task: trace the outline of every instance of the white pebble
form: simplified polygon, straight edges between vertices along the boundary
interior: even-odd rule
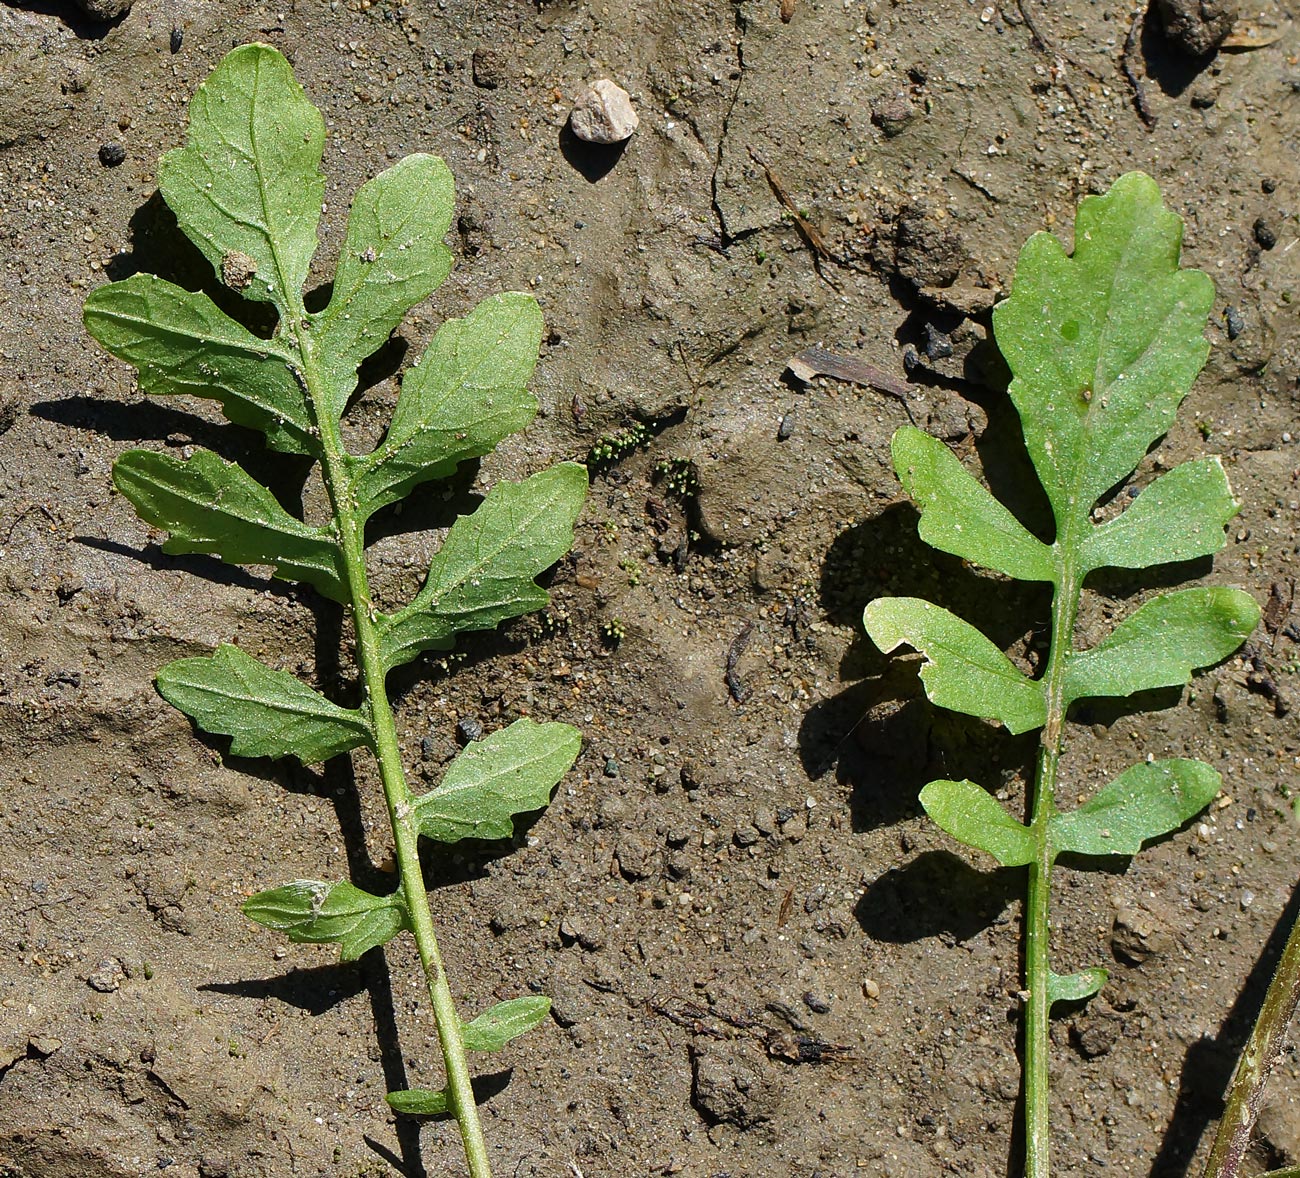
[[[633,108],[629,94],[610,79],[601,79],[593,84],[576,102],[570,116],[570,122],[574,135],[585,141],[601,144],[614,144],[628,139],[639,127],[639,119]]]

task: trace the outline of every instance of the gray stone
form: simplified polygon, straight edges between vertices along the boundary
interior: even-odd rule
[[[1139,966],[1151,958],[1167,952],[1172,947],[1173,939],[1166,914],[1158,914],[1144,908],[1122,904],[1114,911],[1111,948],[1116,959],[1132,966]]]
[[[644,879],[658,872],[657,847],[648,839],[638,834],[627,834],[619,840],[616,850],[616,856],[621,874],[630,881]]]
[[[126,975],[122,964],[118,959],[110,957],[100,961],[95,968],[87,977],[87,983],[95,990],[104,993],[110,993],[118,990]]]
[[[129,12],[132,6],[133,0],[77,0],[79,7],[90,17],[95,20],[105,21],[115,19]]]
[[[711,1123],[728,1123],[745,1130],[771,1119],[777,1110],[781,1087],[771,1072],[771,1066],[755,1045],[742,1041],[728,1043],[699,1043],[693,1050],[693,1104],[703,1117]]]
[[[880,128],[886,137],[891,138],[899,135],[916,116],[918,112],[905,91],[899,91],[873,99],[871,103],[871,122]]]
[[[1236,4],[1226,0],[1156,0],[1166,38],[1190,56],[1203,58],[1217,50],[1234,26],[1237,15]]]

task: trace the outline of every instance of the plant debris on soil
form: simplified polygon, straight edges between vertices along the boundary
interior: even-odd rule
[[[183,455],[200,445],[245,463],[291,507],[320,510],[320,489],[199,400],[149,403],[79,328],[88,290],[140,270],[212,291],[215,279],[156,197],[155,160],[182,140],[186,101],[232,44],[260,39],[282,50],[327,120],[326,190],[316,287],[332,272],[351,191],[412,151],[441,154],[457,178],[453,276],[363,370],[355,446],[390,416],[400,372],[444,319],[505,288],[535,293],[546,317],[535,424],[453,485],[376,517],[371,533],[379,607],[411,597],[443,529],[488,484],[604,452],[574,551],[551,574],[552,606],[392,679],[405,758],[435,781],[467,731],[489,733],[524,715],[582,728],[585,750],[548,810],[509,845],[479,844],[427,859],[449,972],[485,1001],[536,991],[553,997],[553,1020],[505,1051],[479,1093],[499,1175],[996,1175],[1006,1174],[1018,1095],[1016,880],[964,864],[918,810],[917,790],[933,776],[987,780],[1016,812],[1033,745],[928,707],[910,663],[889,664],[860,632],[862,606],[880,594],[924,596],[980,623],[1025,671],[1042,659],[1046,592],[983,574],[922,545],[889,464],[889,437],[913,415],[1041,533],[1047,519],[1010,416],[988,319],[1029,233],[1069,225],[1079,198],[1140,167],[1186,222],[1183,259],[1215,279],[1210,359],[1176,423],[1120,495],[1196,453],[1220,454],[1242,508],[1209,580],[1244,587],[1269,611],[1250,648],[1159,700],[1079,707],[1068,778],[1102,783],[1131,761],[1199,752],[1224,776],[1224,791],[1201,820],[1114,872],[1071,873],[1057,900],[1053,956],[1064,968],[1114,958],[1100,998],[1055,1020],[1056,1172],[1161,1177],[1195,1172],[1286,929],[1295,877],[1296,519],[1300,504],[1300,101],[1300,12],[1270,1],[1202,49],[1193,4],[1135,4],[738,0],[733,4],[338,3],[287,7],[139,0],[127,10],[0,6],[0,223],[10,244],[0,274],[0,742],[0,875],[10,906],[0,964],[0,1176],[460,1174],[454,1125],[393,1117],[385,1090],[441,1084],[438,1055],[409,941],[340,966],[328,948],[286,944],[239,913],[244,897],[296,875],[392,884],[378,781],[341,763],[321,772],[229,758],[155,694],[154,668],[229,642],[318,686],[338,687],[338,613],[313,593],[198,557],[170,557],[110,486],[111,460],[135,444]],[[640,127],[620,145],[588,144],[565,132],[575,98],[604,77],[626,90]],[[1260,1167],[1300,1164],[1295,1058],[1277,1072],[1260,1126]],[[1136,604],[1137,578],[1098,576],[1077,636],[1084,647]],[[811,348],[869,367],[905,389],[785,370]]]

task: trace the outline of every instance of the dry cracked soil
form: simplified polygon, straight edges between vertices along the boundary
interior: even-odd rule
[[[1024,238],[1043,227],[1069,236],[1076,201],[1134,167],[1149,171],[1186,222],[1184,261],[1214,276],[1209,365],[1134,483],[1196,453],[1221,454],[1242,506],[1221,556],[1165,576],[1243,586],[1268,609],[1249,646],[1178,693],[1078,713],[1066,770],[1081,793],[1145,755],[1202,754],[1223,772],[1224,792],[1201,819],[1133,860],[1059,873],[1054,934],[1057,967],[1110,966],[1103,995],[1053,1023],[1056,1172],[1169,1178],[1199,1172],[1227,1078],[1296,905],[1296,514],[1300,491],[1300,9],[1242,4],[1225,46],[1195,55],[1209,5],[1127,1],[793,0],[680,0],[436,0],[143,0],[106,22],[59,2],[0,6],[0,729],[0,1173],[11,1178],[260,1178],[464,1173],[454,1125],[394,1119],[386,1088],[440,1084],[435,1040],[409,939],[340,966],[328,948],[291,944],[241,917],[241,898],[295,876],[391,887],[385,820],[371,769],[337,762],[320,771],[230,759],[154,693],[156,668],[228,640],[319,685],[338,686],[340,617],[311,593],[200,557],[171,558],[111,486],[110,463],[126,447],[209,448],[245,462],[291,503],[303,484],[203,401],[150,401],[80,328],[87,292],[138,269],[210,285],[154,191],[157,158],[183,140],[187,99],[228,48],[255,39],[281,48],[327,121],[327,201],[316,281],[330,273],[351,191],[393,160],[418,149],[443,155],[458,181],[454,275],[368,367],[355,428],[373,433],[393,408],[399,373],[444,318],[503,288],[534,291],[546,313],[537,422],[442,494],[428,494],[375,530],[371,565],[382,601],[408,598],[451,516],[485,485],[568,458],[591,459],[593,487],[573,553],[550,575],[551,607],[394,679],[403,749],[416,776],[436,780],[462,721],[492,729],[522,714],[577,723],[585,749],[550,806],[507,845],[462,846],[427,863],[454,989],[469,1011],[532,990],[554,997],[553,1019],[478,1068],[495,1169],[500,1176],[779,1178],[1016,1174],[1019,875],[960,852],[918,812],[917,789],[932,775],[975,777],[1020,806],[1034,745],[926,705],[911,660],[884,660],[860,631],[861,606],[882,593],[916,593],[975,618],[1026,667],[1041,654],[1048,599],[926,549],[889,465],[889,435],[909,418],[944,439],[1029,519],[1041,518],[987,328]],[[602,76],[630,91],[641,127],[622,150],[587,148],[564,131],[575,95]],[[1274,1080],[1253,1165],[1300,1163],[1297,1060],[1288,1054]],[[1079,625],[1091,642],[1155,582],[1125,575],[1096,583]],[[787,368],[810,346],[875,369],[874,387]]]

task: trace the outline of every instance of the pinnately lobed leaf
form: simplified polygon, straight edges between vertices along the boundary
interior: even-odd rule
[[[199,450],[187,461],[152,451],[132,450],[122,455],[113,466],[114,483],[145,521],[172,533],[162,546],[165,553],[214,553],[229,563],[271,565],[279,577],[305,581],[334,601],[347,601],[340,548],[328,530],[309,526],[289,515],[266,487],[256,482],[238,465],[226,462],[209,451]]]
[[[160,694],[206,732],[231,736],[231,755],[245,757],[295,756],[304,764],[314,764],[373,741],[369,723],[360,711],[338,707],[287,672],[273,670],[231,645],[222,645],[210,656],[178,660],[160,669],[156,680]]]
[[[1204,272],[1178,269],[1183,223],[1163,206],[1158,185],[1140,172],[1121,176],[1104,195],[1084,198],[1076,215],[1074,255],[1067,255],[1055,235],[1035,233],[1021,251],[1010,296],[993,310],[997,342],[1014,375],[1009,392],[1020,414],[1029,453],[1053,508],[1059,530],[1086,513],[1103,493],[1134,469],[1152,442],[1167,431],[1177,408],[1204,363],[1209,346],[1202,334],[1214,297],[1213,283]]]
[[[906,643],[922,653],[927,660],[920,674],[928,696],[936,705],[981,718],[1000,720],[1013,735],[1042,726],[1046,719],[1042,685],[1025,677],[995,645],[974,627],[946,610],[921,598],[876,598],[863,611],[866,630],[880,650],[887,653]]]
[[[462,751],[433,792],[413,795],[404,773],[385,674],[428,648],[447,648],[462,631],[483,629],[546,604],[549,595],[536,579],[568,551],[587,488],[586,470],[571,462],[489,490],[477,509],[451,526],[414,601],[390,616],[377,611],[365,561],[365,521],[427,481],[445,478],[532,421],[538,403],[528,391],[544,328],[537,302],[527,294],[497,294],[442,327],[406,377],[384,441],[370,454],[349,453],[341,423],[356,387],[358,367],[448,275],[452,257],[444,241],[455,208],[451,174],[441,159],[412,155],[364,184],[355,195],[327,306],[309,314],[303,290],[315,251],[324,180],[320,170],[325,126],[281,55],[269,45],[248,45],[229,53],[192,99],[186,146],[166,154],[158,169],[162,195],[223,284],[244,298],[273,304],[280,316],[270,340],[253,335],[206,297],[143,274],[94,292],[85,305],[85,325],[109,351],[135,366],[144,392],[212,397],[232,422],[261,429],[274,449],[316,459],[331,517],[319,528],[297,518],[243,469],[203,450],[183,462],[160,452],[129,451],[114,466],[114,482],[146,522],[169,532],[167,553],[210,553],[232,563],[270,566],[277,576],[306,582],[350,611],[363,706],[342,708],[300,681],[226,645],[207,657],[177,660],[158,673],[159,692],[207,731],[230,736],[233,756],[294,757],[313,764],[364,746],[376,757],[400,875],[395,893],[378,897],[345,882],[300,880],[253,895],[243,907],[249,917],[302,943],[336,943],[347,961],[407,930],[417,943],[442,1048],[447,1087],[390,1093],[388,1102],[398,1112],[456,1117],[472,1175],[483,1178],[490,1170],[465,1051],[496,1051],[546,1018],[550,1000],[534,995],[502,1002],[462,1025],[441,960],[418,851],[418,839],[509,838],[517,814],[542,809],[580,749],[580,735],[568,725],[523,719]]]
[[[380,615],[381,651],[385,667],[392,668],[409,661],[423,649],[447,649],[458,632],[493,628],[502,621],[543,607],[549,596],[534,580],[573,546],[573,525],[585,499],[588,478],[584,467],[564,462],[516,484],[504,480],[494,485],[475,512],[456,520],[432,562],[424,585],[412,603],[394,615]]]
[[[370,894],[347,882],[328,883],[310,880],[299,880],[252,896],[243,904],[243,911],[251,919],[269,928],[285,932],[291,941],[303,943],[338,943],[342,961],[353,961],[369,949],[385,943],[409,925],[406,909],[399,893],[381,897]]]
[[[141,390],[156,395],[187,394],[219,401],[229,421],[264,431],[272,448],[292,453],[313,454],[319,451],[306,401],[290,367],[290,356],[277,342],[261,339],[227,316],[206,295],[187,291],[153,275],[137,274],[94,290],[85,303],[84,320],[89,331],[111,354],[137,368]]]
[[[188,106],[190,127],[187,145],[164,154],[158,166],[159,188],[185,234],[200,248],[224,283],[250,299],[273,302],[283,315],[292,311],[299,300],[317,244],[317,228],[325,188],[320,169],[326,127],[319,111],[308,101],[285,58],[270,45],[252,44],[233,49],[199,88]]]
[[[410,308],[422,302],[447,278],[453,261],[443,239],[449,228],[454,207],[453,180],[449,169],[439,157],[414,153],[361,186],[354,198],[329,304],[312,319],[332,395],[327,411],[339,417],[356,382],[357,365],[383,345]]]
[[[581,747],[581,734],[573,727],[558,723],[537,723],[525,717],[479,741],[469,743],[453,761],[436,789],[416,798],[412,805],[414,822],[421,835],[436,842],[451,843],[467,837],[496,839],[512,837],[514,815],[544,808],[549,801],[551,790],[573,763]]]
[[[970,781],[935,780],[921,790],[920,800],[927,813],[935,823],[959,841],[988,853],[1004,866],[1023,866],[1034,859],[1034,846],[1029,829],[1010,815],[985,789]]]
[[[1107,972],[1098,968],[1060,976],[1050,969],[1051,875],[1059,854],[1133,855],[1148,841],[1174,831],[1208,804],[1220,786],[1217,773],[1199,761],[1175,759],[1135,765],[1073,811],[1059,808],[1058,783],[1068,708],[1074,700],[1176,686],[1238,648],[1258,621],[1260,610],[1250,595],[1228,588],[1200,587],[1154,596],[1087,651],[1072,645],[1086,576],[1102,567],[1136,568],[1212,555],[1224,544],[1224,526],[1238,508],[1218,459],[1192,460],[1153,481],[1106,524],[1092,520],[1096,502],[1134,470],[1154,441],[1165,433],[1208,353],[1203,331],[1214,294],[1208,275],[1179,268],[1182,221],[1163,207],[1155,181],[1135,172],[1079,206],[1073,256],[1051,234],[1035,234],[1021,251],[1010,296],[993,310],[996,339],[1013,373],[1009,394],[1019,414],[1029,455],[1052,507],[1056,528],[1052,545],[1041,544],[937,442],[906,426],[894,437],[895,470],[921,510],[920,534],[939,548],[1016,578],[1052,583],[1051,637],[1041,678],[1030,682],[980,631],[936,606],[910,598],[873,600],[863,613],[867,632],[884,652],[909,644],[928,660],[920,675],[930,701],[956,711],[999,719],[1013,732],[1042,728],[1027,825],[1014,820],[986,791],[970,781],[934,781],[920,793],[927,813],[946,832],[1008,865],[1028,867],[1025,912],[1025,1173],[1041,1178],[1049,1174],[1049,1018],[1053,1003],[1086,1000],[1104,984]]]
[[[1053,815],[1049,834],[1057,851],[1093,855],[1136,855],[1145,842],[1176,830],[1211,802],[1222,786],[1219,773],[1198,760],[1172,759],[1135,764],[1077,809]]]

